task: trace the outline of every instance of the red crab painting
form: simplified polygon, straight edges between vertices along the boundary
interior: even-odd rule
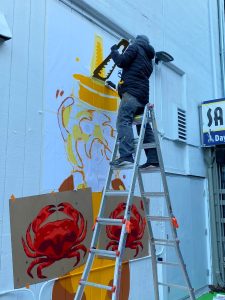
[[[85,239],[87,232],[87,221],[85,222],[83,215],[69,203],[64,202],[57,205],[48,205],[42,208],[34,220],[29,225],[26,231],[26,242],[22,236],[22,243],[24,251],[28,257],[33,258],[33,260],[27,268],[27,274],[33,278],[31,271],[37,264],[37,274],[38,278],[47,278],[42,273],[43,269],[51,265],[55,262],[64,258],[71,258],[76,257],[75,266],[79,263],[81,255],[81,250],[83,253],[83,258],[86,254],[87,248],[80,243]],[[59,220],[48,222],[48,217],[58,211],[67,215],[67,218]]]
[[[127,236],[126,244],[126,248],[134,249],[135,253],[134,258],[138,255],[140,247],[143,251],[143,245],[141,241],[142,238],[144,234],[146,224],[146,220],[142,217],[137,208],[134,204],[131,207],[131,216],[130,220],[131,224],[131,231]],[[106,226],[106,232],[107,236],[111,241],[107,243],[106,250],[110,249],[114,251],[118,249],[119,242],[121,230],[121,226],[113,226],[110,225]],[[126,207],[126,203],[119,203],[116,208],[112,211],[109,217],[115,219],[123,219],[124,213]]]

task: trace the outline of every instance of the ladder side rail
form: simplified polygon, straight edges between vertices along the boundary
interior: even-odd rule
[[[147,223],[149,233],[150,243],[151,256],[152,266],[153,279],[154,291],[155,300],[159,300],[158,277],[157,262],[156,252],[156,248],[154,242],[153,232],[150,220],[148,220],[147,216],[149,213],[149,203],[150,199],[147,198],[144,194],[144,186],[142,178],[140,171],[138,173],[138,179],[141,196],[143,200],[144,205],[144,209]]]
[[[171,204],[169,193],[164,166],[164,164],[160,148],[160,144],[158,136],[158,131],[155,116],[154,111],[152,106],[150,106],[151,121],[152,121],[153,130],[156,146],[159,163],[161,172],[164,191],[165,193],[166,203],[169,215],[171,216],[171,220],[174,217]],[[187,272],[186,266],[178,243],[176,243],[175,250],[179,259],[180,265],[183,272],[184,278],[189,289],[190,296],[191,300],[195,300],[194,289],[192,288],[188,273]],[[170,224],[172,233],[174,240],[177,240],[177,232],[171,221],[171,223]]]
[[[143,144],[143,142],[146,126],[148,120],[149,114],[148,106],[146,104],[144,111],[139,138],[136,150],[136,153],[134,161],[133,172],[131,182],[127,199],[126,208],[124,213],[124,217],[128,222],[130,219],[130,209],[133,202],[133,197],[136,181],[138,170],[139,165],[138,163],[140,159],[141,152],[141,148]],[[119,299],[120,286],[121,276],[121,268],[123,256],[125,250],[126,240],[127,238],[126,225],[125,223],[122,227],[119,244],[118,247],[118,251],[120,252],[120,256],[116,258],[115,276],[114,277],[113,286],[116,286],[116,291],[112,296],[112,300],[115,300]]]
[[[169,194],[168,185],[167,185],[165,169],[160,146],[160,141],[159,141],[157,125],[153,108],[154,107],[150,106],[150,112],[151,116],[152,128],[155,140],[156,147],[159,163],[161,174],[162,180],[165,196],[167,201],[166,201],[168,212],[171,217],[174,217],[170,199]],[[174,236],[174,238],[177,238],[177,236]]]
[[[121,279],[122,269],[122,263],[123,255],[125,251],[125,248],[127,237],[126,225],[124,223],[121,230],[120,240],[118,248],[120,255],[116,257],[115,267],[114,274],[113,287],[116,287],[116,289],[114,293],[112,295],[112,300],[117,300],[119,299]]]

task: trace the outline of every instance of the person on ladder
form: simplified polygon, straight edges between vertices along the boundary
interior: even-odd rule
[[[133,121],[135,116],[143,113],[145,105],[149,102],[149,79],[153,70],[152,60],[154,59],[155,53],[154,48],[149,43],[148,37],[144,35],[138,35],[133,44],[130,45],[124,53],[120,54],[116,45],[111,46],[111,56],[116,65],[120,68],[122,68],[122,73],[120,82],[118,84],[118,92],[121,100],[118,112],[117,121],[116,125],[118,134],[119,146],[119,151],[120,157],[109,163],[113,166],[122,166],[134,163],[133,152],[134,154],[134,136],[132,126]],[[145,149],[147,159],[146,163],[140,166],[139,168],[143,169],[151,167],[158,167],[159,165],[156,148],[151,148],[149,149]],[[154,142],[154,136],[150,124],[147,123],[144,139],[144,143],[150,143]],[[141,125],[137,125],[137,133],[140,134]]]

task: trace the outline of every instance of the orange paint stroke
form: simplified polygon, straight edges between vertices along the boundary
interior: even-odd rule
[[[75,174],[76,173],[80,173],[82,176],[82,180],[83,178],[84,183],[86,183],[86,180],[84,171],[80,170],[76,170],[72,172]]]
[[[114,134],[115,130],[114,129],[109,123],[111,123],[111,119],[108,115],[104,113],[104,116],[109,120],[102,123],[104,124],[101,125],[110,127],[110,135],[111,137],[115,137]]]
[[[85,151],[85,153],[88,158],[91,158],[88,153],[87,150],[87,144],[84,145]]]
[[[84,167],[83,161],[79,153],[78,148],[78,142],[81,140],[76,140],[75,143],[75,148],[79,159],[81,164],[81,166],[78,165],[79,168],[83,169]]]
[[[106,158],[106,160],[110,160],[110,158],[108,157],[106,153],[106,149],[104,149],[104,153]],[[109,150],[110,152],[112,151],[110,150]]]
[[[68,107],[73,106],[74,102],[75,102],[73,97],[69,96],[70,97],[66,97],[61,104],[58,109],[57,115],[58,117],[58,122],[62,137],[65,142],[66,140],[66,136],[68,133],[69,135],[69,131],[66,129],[63,118],[63,112],[66,107]],[[72,100],[68,105],[64,106],[64,103],[68,101],[68,100]],[[64,131],[63,133],[63,128],[66,132],[66,134],[65,133]],[[62,111],[62,112],[60,115],[60,111]]]
[[[91,145],[89,151],[89,157],[92,158],[92,153],[91,155],[93,145],[96,141],[103,145],[104,149],[105,150],[103,151],[108,150],[110,153],[111,151],[108,146],[109,145],[105,145],[99,138],[94,138],[91,143]]]
[[[79,123],[79,127],[82,132],[81,122],[86,121],[92,122],[91,121],[94,119],[89,119],[88,117],[84,117],[80,119]]]

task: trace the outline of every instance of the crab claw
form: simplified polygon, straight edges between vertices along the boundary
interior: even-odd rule
[[[126,207],[126,203],[122,202],[123,203],[119,203],[114,211],[110,214],[110,218],[118,218],[116,219],[120,218],[123,218],[123,213]]]
[[[34,233],[36,233],[42,223],[52,214],[56,211],[56,209],[55,205],[48,205],[41,209],[34,221],[32,223],[32,229]]]
[[[63,203],[58,204],[57,209],[58,207],[58,211],[60,211],[66,214],[71,217],[76,221],[78,218],[79,217],[79,213],[70,203],[66,202],[61,202]]]

